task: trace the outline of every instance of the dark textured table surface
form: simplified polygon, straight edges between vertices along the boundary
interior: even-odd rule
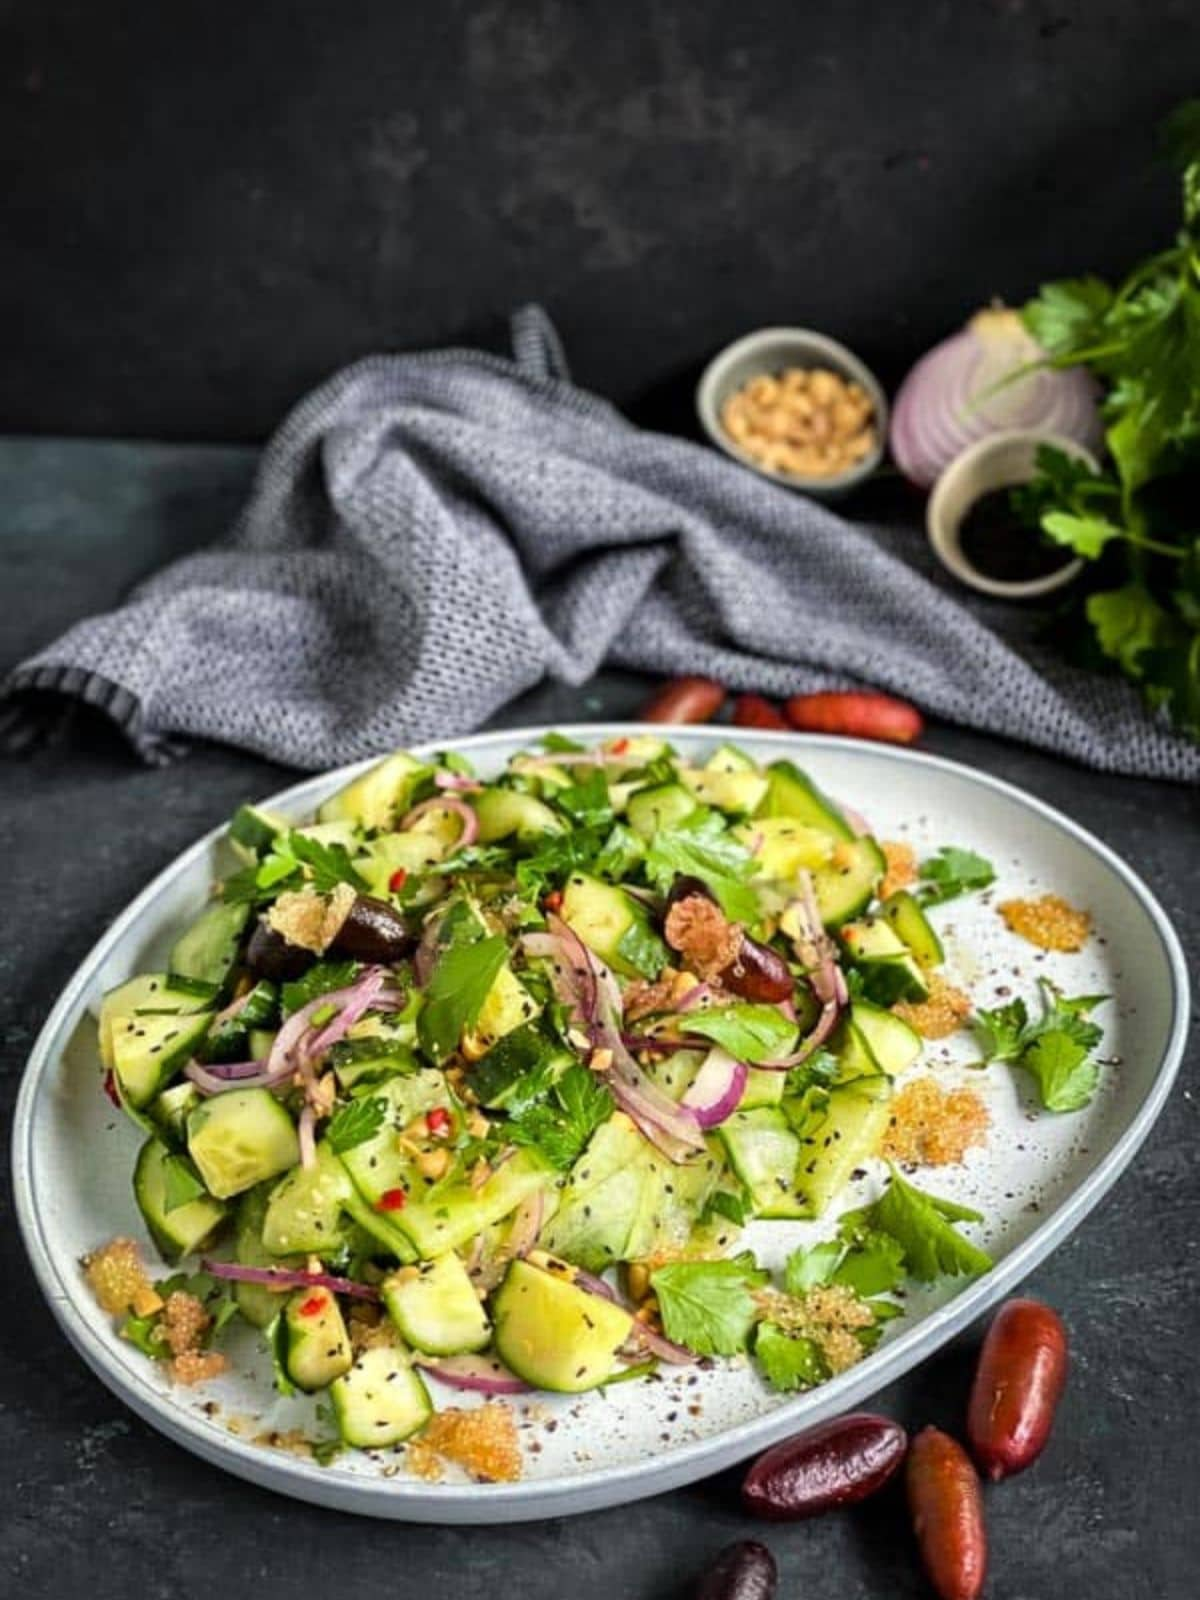
[[[665,1600],[688,1593],[688,1576],[726,1541],[756,1532],[737,1512],[736,1473],[631,1506],[567,1521],[474,1531],[373,1523],[291,1502],[243,1483],[188,1455],[130,1415],[72,1354],[37,1294],[15,1230],[6,1184],[0,1243],[10,1316],[0,1323],[0,1477],[7,1487],[0,1529],[0,1595],[90,1595],[95,1600],[249,1594],[279,1600],[329,1585],[354,1596],[434,1596]],[[1096,1600],[1187,1600],[1196,1594],[1200,1549],[1195,1432],[1200,1386],[1196,1333],[1200,1282],[1200,1188],[1197,1184],[1196,1052],[1194,1045],[1177,1090],[1133,1169],[1028,1287],[1061,1308],[1073,1332],[1074,1375],[1053,1441],[1036,1470],[988,1495],[993,1568],[989,1595],[1038,1600],[1064,1593]],[[115,914],[174,854],[245,799],[288,781],[286,772],[244,754],[207,747],[166,771],[143,770],[100,722],[79,715],[28,760],[0,765],[0,859],[4,864],[5,936],[0,951],[0,1027],[5,1134],[26,1053],[63,981]],[[0,666],[7,666],[85,611],[112,603],[134,578],[219,531],[243,491],[254,458],[244,450],[0,441]],[[1196,791],[1088,774],[1043,755],[949,728],[932,729],[928,748],[1011,779],[1074,816],[1134,862],[1175,920],[1190,954],[1200,948]],[[767,1532],[782,1571],[781,1595],[859,1600],[924,1595],[897,1493],[857,1512]],[[910,1424],[958,1425],[978,1329],[879,1398],[879,1406]],[[643,689],[635,679],[610,676],[577,692],[547,687],[505,713],[504,723],[632,713]]]

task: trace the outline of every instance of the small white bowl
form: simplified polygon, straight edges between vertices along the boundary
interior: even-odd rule
[[[789,327],[769,327],[752,332],[723,349],[705,368],[696,390],[696,407],[700,422],[712,442],[731,458],[777,484],[820,498],[835,498],[848,492],[873,474],[883,457],[888,427],[888,405],[885,393],[872,372],[850,350],[833,339],[812,330]],[[873,403],[876,443],[872,451],[847,472],[827,477],[808,478],[766,467],[741,448],[723,429],[719,416],[726,401],[752,378],[775,374],[793,366],[827,368],[847,380],[859,383]]]
[[[964,584],[989,595],[1012,600],[1035,599],[1056,591],[1072,581],[1085,566],[1077,557],[1044,576],[1018,581],[1001,580],[979,571],[967,558],[961,546],[961,528],[971,508],[988,492],[1029,482],[1036,474],[1036,455],[1039,445],[1051,445],[1099,470],[1097,460],[1086,448],[1065,436],[1033,430],[1010,430],[979,438],[951,462],[939,476],[927,503],[926,524],[930,544],[943,565]]]

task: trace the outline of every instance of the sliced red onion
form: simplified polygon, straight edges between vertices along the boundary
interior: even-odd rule
[[[520,1379],[494,1357],[470,1354],[444,1357],[432,1357],[418,1353],[413,1355],[413,1363],[437,1380],[462,1391],[494,1396],[513,1395],[530,1392],[531,1386]]]
[[[216,1278],[281,1289],[313,1287],[323,1287],[334,1293],[375,1302],[380,1300],[380,1291],[374,1286],[320,1272],[269,1267],[257,1267],[222,1261],[206,1259],[201,1262],[202,1269]]]
[[[213,1020],[212,1028],[218,1028],[237,1017],[247,1004],[253,993],[253,989],[248,989],[246,993],[236,998],[217,1013]]]
[[[536,1243],[541,1230],[544,1216],[544,1193],[539,1190],[527,1196],[516,1211],[508,1238],[505,1245],[505,1254],[514,1259],[523,1258]]]
[[[937,345],[916,363],[902,383],[893,403],[890,434],[891,451],[900,470],[916,485],[929,488],[948,464],[976,439],[1004,430],[1022,429],[1068,438],[1097,451],[1103,438],[1096,381],[1082,368],[1056,369],[1045,364],[1044,354],[1015,311],[998,308],[979,312],[964,329]]]
[[[383,990],[390,977],[388,970],[380,965],[366,968],[354,984],[316,997],[288,1018],[277,1033],[266,1063],[267,1087],[285,1081],[297,1072],[309,1077],[315,1060],[343,1036],[350,1026],[372,1007],[383,1008],[395,1004],[394,998],[384,996]],[[338,1013],[327,1025],[316,1031],[312,1029],[312,1017],[331,1005]]]
[[[414,977],[419,987],[425,988],[431,979],[437,959],[439,947],[439,934],[443,918],[438,914],[432,914],[425,923],[419,942],[413,957],[413,967]]]
[[[311,1170],[316,1164],[315,1123],[315,1111],[311,1104],[306,1103],[302,1108],[298,1122],[298,1138],[300,1158],[300,1165],[307,1170]]]
[[[203,1094],[212,1096],[238,1088],[263,1086],[267,1078],[262,1061],[212,1064],[205,1066],[191,1060],[185,1067],[183,1075],[196,1085]]]
[[[642,1348],[668,1363],[676,1365],[693,1365],[698,1359],[695,1353],[669,1339],[659,1331],[635,1318],[632,1333],[632,1337]]]
[[[574,1272],[574,1281],[577,1286],[592,1294],[624,1308],[629,1309],[616,1290],[602,1278],[577,1267]]]
[[[796,941],[798,957],[806,961],[811,953],[817,964],[807,974],[807,980],[821,1006],[817,1021],[796,1050],[787,1055],[756,1064],[764,1070],[787,1071],[803,1063],[828,1039],[849,999],[844,976],[838,963],[836,947],[823,926],[811,876],[806,870],[798,874],[801,896],[789,906],[804,929],[802,939]]]
[[[742,1097],[748,1077],[747,1063],[735,1059],[719,1047],[714,1046],[708,1053],[691,1085],[682,1097],[681,1104],[692,1109],[701,1128],[708,1129],[718,1126],[733,1113]]]
[[[434,775],[434,784],[443,791],[454,791],[460,793],[470,793],[479,792],[484,786],[479,779],[463,775],[438,770]]]
[[[552,979],[557,997],[571,1011],[572,1019],[591,1031],[595,1022],[597,1006],[597,981],[591,953],[573,929],[557,915],[551,914],[548,918],[549,932],[528,934],[523,937],[522,945],[527,955],[550,961]]]
[[[684,1014],[701,1006],[707,1001],[713,998],[713,990],[711,985],[707,983],[699,983],[687,991],[681,999],[675,1004],[675,1013]]]
[[[421,817],[433,810],[449,811],[458,816],[462,824],[462,831],[456,843],[456,849],[474,844],[478,835],[478,818],[473,808],[460,798],[446,794],[430,797],[411,809],[399,822],[399,831],[407,830]]]

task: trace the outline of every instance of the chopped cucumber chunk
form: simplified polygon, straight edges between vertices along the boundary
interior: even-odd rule
[[[382,1292],[386,1310],[407,1343],[424,1353],[444,1356],[479,1351],[489,1343],[491,1326],[464,1264],[456,1254],[449,1253],[430,1261],[403,1267],[383,1281]]]
[[[556,1392],[577,1393],[599,1386],[612,1374],[617,1352],[632,1330],[632,1316],[622,1308],[574,1286],[571,1269],[554,1262],[549,1271],[526,1260],[512,1263],[494,1302],[495,1346],[498,1356],[519,1376],[538,1387]]]
[[[342,1440],[349,1446],[367,1449],[388,1447],[409,1438],[428,1422],[433,1409],[425,1384],[405,1351],[398,1347],[380,1346],[360,1352],[346,1372],[330,1383],[330,1398]]]
[[[289,1379],[301,1390],[311,1392],[324,1389],[351,1369],[353,1358],[348,1331],[336,1298],[327,1288],[315,1287],[298,1291],[289,1297],[279,1323],[279,1357]]]
[[[210,1193],[223,1200],[293,1167],[299,1161],[299,1142],[291,1117],[267,1088],[233,1090],[206,1100],[191,1112],[188,1119],[188,1149]]]
[[[135,1166],[133,1184],[136,1201],[152,1238],[165,1259],[172,1263],[208,1244],[227,1216],[228,1208],[205,1192],[191,1162],[158,1139],[150,1139],[141,1149]]]
[[[213,985],[219,990],[224,987],[237,960],[240,943],[251,909],[247,903],[231,903],[218,900],[211,902],[172,947],[168,962],[172,976]]]

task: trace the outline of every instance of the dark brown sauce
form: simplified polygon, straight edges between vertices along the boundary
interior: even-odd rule
[[[980,574],[999,581],[1015,583],[1039,579],[1058,571],[1072,559],[1070,554],[1052,545],[1037,531],[1021,521],[1012,509],[1009,490],[1005,488],[986,493],[971,506],[959,529],[959,543],[964,557]]]

